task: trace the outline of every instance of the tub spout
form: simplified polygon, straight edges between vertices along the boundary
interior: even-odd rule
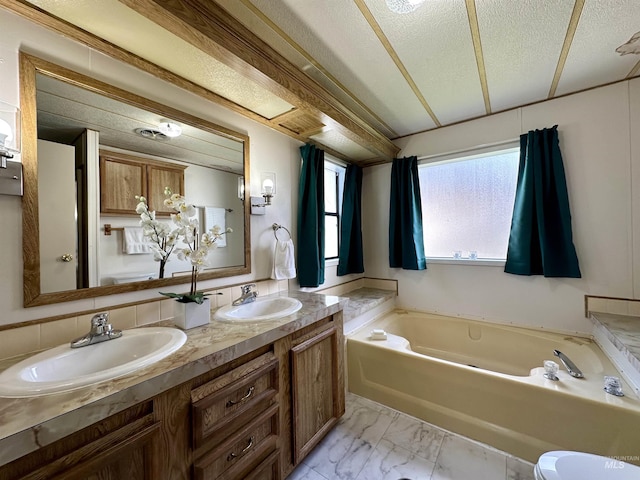
[[[565,367],[570,375],[576,378],[584,378],[583,374],[577,366],[564,354],[558,350],[554,350],[554,355],[558,357]]]

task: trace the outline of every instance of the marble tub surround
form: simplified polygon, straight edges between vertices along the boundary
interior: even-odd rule
[[[298,292],[283,292],[275,294],[297,298],[304,306],[295,314],[279,319],[250,324],[245,324],[212,321],[209,325],[187,331],[187,341],[181,349],[159,362],[124,377],[90,386],[70,392],[30,398],[0,398],[0,466],[98,421],[209,371],[241,356],[271,343],[297,330],[341,311],[347,300],[335,296]]]
[[[622,373],[624,378],[630,383],[636,394],[640,397],[640,317],[636,316],[592,312],[591,317],[594,326],[593,331],[594,338],[598,344]]]
[[[395,309],[398,289],[397,280],[369,278],[365,277],[324,289],[317,290],[317,293],[336,295],[349,299],[344,311],[344,333],[349,334],[380,315]]]
[[[396,480],[402,478],[417,480],[533,480],[533,464],[490,447],[450,432],[362,397],[348,393],[346,405],[346,413],[335,428],[287,479],[290,480]]]
[[[123,330],[156,323],[173,318],[174,312],[175,300],[159,296],[157,300],[134,305],[107,308],[51,321],[44,321],[40,323],[29,322],[29,325],[16,327],[6,326],[0,330],[0,360],[24,355],[57,346],[69,342],[73,339],[85,334],[89,331],[90,321],[93,315],[98,312],[108,312],[110,316],[110,323],[117,329]],[[214,289],[208,291],[212,309],[221,307],[231,303],[233,299],[239,296],[240,289],[238,285]],[[288,291],[288,281],[265,280],[256,282],[257,288],[261,296]]]

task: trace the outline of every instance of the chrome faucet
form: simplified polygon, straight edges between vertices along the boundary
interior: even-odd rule
[[[89,333],[74,340],[70,344],[71,348],[78,348],[113,339],[118,338],[122,336],[122,331],[113,329],[112,325],[108,321],[108,313],[99,313],[92,317],[91,322],[91,329]]]
[[[570,375],[576,378],[584,378],[583,374],[577,366],[564,354],[558,350],[554,350],[554,355],[558,357],[565,367]]]
[[[252,283],[240,286],[242,294],[242,296],[232,302],[232,306],[237,306],[253,302],[257,297],[259,292],[251,289],[256,287],[256,283]]]

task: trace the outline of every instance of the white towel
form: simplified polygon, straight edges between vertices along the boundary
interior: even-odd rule
[[[143,229],[140,227],[123,227],[123,253],[128,254],[149,254],[153,252],[150,247],[143,235]]]
[[[204,206],[204,230],[208,231],[216,225],[220,227],[222,232],[226,231],[225,216],[226,211],[225,208],[217,207],[208,207]],[[219,238],[216,242],[217,247],[226,247],[226,234]]]
[[[292,240],[289,239],[285,241],[277,240],[276,242],[273,261],[273,268],[271,278],[278,280],[295,278],[296,276],[294,245]]]

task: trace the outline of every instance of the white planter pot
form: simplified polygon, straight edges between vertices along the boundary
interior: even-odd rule
[[[208,324],[210,320],[211,311],[210,310],[210,299],[206,297],[201,305],[194,302],[184,303],[175,301],[174,310],[174,323],[180,328],[186,330]]]

